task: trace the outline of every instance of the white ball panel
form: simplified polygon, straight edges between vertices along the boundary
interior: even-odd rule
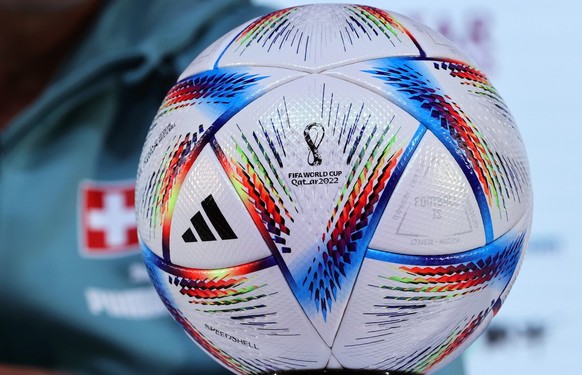
[[[530,217],[524,217],[515,227],[492,243],[468,252],[431,257],[403,255],[369,250],[361,270],[333,347],[333,354],[344,367],[392,370],[419,373],[430,373],[451,361],[472,343],[487,326],[499,309],[517,274],[524,254],[530,230]]]
[[[340,277],[341,284],[326,315],[322,313],[317,301],[313,300],[309,287],[312,271],[323,258],[324,249],[335,246],[335,236],[351,224],[342,224],[336,230],[336,224],[346,219],[342,213],[344,207],[353,207],[353,222],[360,221],[362,213],[354,207],[362,201],[359,210],[364,211],[364,204],[370,199],[362,189],[370,182],[373,187],[380,177],[373,177],[375,164],[388,162],[390,154],[396,158],[409,143],[418,128],[418,122],[397,107],[370,91],[347,82],[323,75],[311,74],[277,88],[250,104],[236,115],[216,135],[219,144],[235,169],[237,165],[250,175],[253,183],[244,187],[245,192],[264,185],[264,202],[270,196],[273,200],[271,214],[278,208],[283,225],[289,229],[289,234],[281,233],[272,236],[285,264],[298,287],[297,297],[320,335],[331,345],[342,316],[357,271],[363,244],[352,254],[353,270]],[[311,151],[306,139],[306,129],[311,124],[319,124],[321,131],[317,149],[322,158],[319,164],[309,165]],[[258,211],[262,209],[256,198],[251,197]],[[366,230],[368,220],[364,219],[362,233]],[[281,159],[281,166],[277,161],[276,151]],[[316,173],[326,177],[307,176]],[[354,246],[357,241],[345,240]],[[352,230],[358,231],[354,223]]]
[[[465,176],[472,175],[474,195],[482,194],[482,211],[488,211],[486,229],[489,233],[489,241],[502,235],[532,210],[532,193],[526,152],[519,132],[504,102],[484,75],[474,68],[460,62],[429,60],[425,61],[385,59],[365,62],[337,68],[324,73],[358,84],[382,95],[421,120],[431,122],[425,124],[433,133],[443,137],[442,143],[448,143],[449,153],[457,157],[457,163],[466,169]]]
[[[164,224],[169,220],[170,198],[174,192],[178,192],[180,183],[177,176],[187,160],[192,149],[200,146],[201,138],[217,126],[216,121],[225,111],[254,95],[259,95],[272,88],[304,75],[304,73],[271,68],[250,69],[230,69],[203,73],[188,80],[179,82],[169,92],[153,122],[145,142],[140,160],[136,184],[136,200],[138,231],[140,240],[146,243],[157,255],[162,256],[162,235]],[[251,82],[254,78],[258,78],[256,82]],[[245,79],[250,82],[243,85]]]
[[[432,133],[427,131],[407,166],[387,206],[369,246],[370,248],[417,255],[432,255],[447,254],[464,251],[485,245],[485,238],[483,224],[479,208],[470,186],[458,165],[449,152]]]
[[[179,194],[173,216],[170,238],[170,262],[187,267],[207,269],[235,266],[270,256],[270,252],[224,171],[218,162],[211,148],[207,146],[201,153],[186,179]]]
[[[526,215],[530,214],[532,209],[532,194],[529,167],[525,147],[519,131],[509,110],[498,92],[489,82],[480,77],[471,78],[472,72],[462,72],[459,68],[449,64],[440,65],[439,69],[434,69],[434,64],[427,61],[426,66],[438,81],[441,88],[462,111],[463,115],[475,129],[483,147],[482,155],[492,161],[487,173],[490,177],[491,197],[489,201],[494,239],[504,234]],[[466,73],[468,78],[464,80],[459,76]]]
[[[334,344],[333,353],[345,368],[368,368],[388,370],[396,369],[413,372],[420,363],[408,361],[415,355],[428,348],[434,348],[446,341],[446,337],[459,330],[459,325],[465,325],[476,310],[483,308],[483,293],[475,293],[454,299],[443,299],[439,301],[413,301],[414,296],[420,296],[422,293],[392,293],[404,299],[385,298],[390,292],[387,288],[398,285],[387,279],[391,276],[406,277],[405,273],[399,271],[397,265],[389,265],[380,261],[365,259],[363,266],[351,300]],[[482,323],[486,325],[494,315],[490,313]],[[496,298],[495,291],[490,291],[488,298]],[[406,301],[407,296],[413,298]]]
[[[208,350],[214,355],[218,353],[231,365],[230,369],[240,373],[270,372],[276,369],[319,369],[324,368],[331,354],[330,348],[325,345],[304,314],[289,288],[278,267],[271,265],[257,267],[257,263],[273,263],[266,258],[265,260],[235,267],[212,270],[178,269],[168,269],[158,268],[154,280],[158,288],[163,288],[163,294],[172,308],[180,312],[179,320],[194,327],[195,331],[186,330]]]
[[[390,13],[369,7],[356,5],[328,4],[315,4],[307,6],[287,8],[257,19],[235,37],[218,61],[218,66],[270,66],[316,72],[335,66],[386,56],[419,56],[419,50],[398,21],[398,17]]]

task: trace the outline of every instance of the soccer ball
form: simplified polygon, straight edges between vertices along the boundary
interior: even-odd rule
[[[486,76],[444,37],[406,17],[369,6],[330,4],[290,7],[248,22],[216,41],[191,63],[165,98],[149,132],[140,161],[136,194],[139,239],[148,271],[164,304],[196,343],[236,374],[255,374],[300,369],[372,369],[422,373],[431,372],[452,360],[485,329],[511,288],[524,253],[530,229],[532,201],[528,163],[523,143],[509,110]]]

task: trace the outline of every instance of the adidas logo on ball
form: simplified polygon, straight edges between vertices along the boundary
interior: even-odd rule
[[[210,195],[202,201],[201,205],[212,226],[218,235],[222,240],[230,240],[238,238],[222,213],[212,195]],[[216,241],[217,239],[209,226],[200,211],[199,211],[191,217],[190,222],[197,233],[200,240],[204,242],[209,241]],[[198,240],[191,227],[189,228],[183,233],[182,237],[185,243],[197,242]]]

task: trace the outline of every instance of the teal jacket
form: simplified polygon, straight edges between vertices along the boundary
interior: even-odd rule
[[[0,328],[0,363],[23,364],[69,371],[75,374],[209,374],[228,373],[194,345],[161,304],[147,277],[138,248],[133,238],[109,239],[102,243],[107,223],[91,222],[91,201],[120,189],[129,198],[134,180],[145,134],[165,94],[189,62],[208,45],[232,28],[267,11],[240,0],[188,0],[176,1],[154,0],[109,1],[90,32],[41,97],[10,123],[0,138]]]
[[[81,374],[220,374],[228,373],[194,345],[161,304],[147,277],[132,229],[132,189],[142,145],[149,126],[161,101],[180,73],[201,50],[232,28],[266,11],[241,0],[189,0],[175,1],[153,0],[124,0],[108,2],[92,29],[40,98],[11,122],[0,135],[0,302],[0,363],[29,365]],[[446,374],[460,373],[459,363]],[[106,213],[119,214],[113,222]]]

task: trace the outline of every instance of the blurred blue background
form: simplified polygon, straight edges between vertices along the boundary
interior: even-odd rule
[[[512,374],[516,373],[533,375],[575,373],[581,352],[582,322],[582,302],[577,288],[582,254],[579,250],[578,239],[582,228],[578,220],[582,207],[580,167],[582,163],[582,125],[578,113],[582,106],[579,92],[582,85],[582,76],[579,65],[582,60],[580,44],[582,37],[582,3],[566,0],[537,0],[533,2],[490,0],[443,0],[437,1],[408,0],[404,1],[358,1],[363,3],[394,11],[418,20],[441,32],[467,52],[487,74],[509,106],[521,130],[529,155],[535,202],[532,238],[519,277],[504,306],[487,331],[465,354],[465,363],[468,375]],[[254,0],[272,7],[280,7],[325,1]]]

